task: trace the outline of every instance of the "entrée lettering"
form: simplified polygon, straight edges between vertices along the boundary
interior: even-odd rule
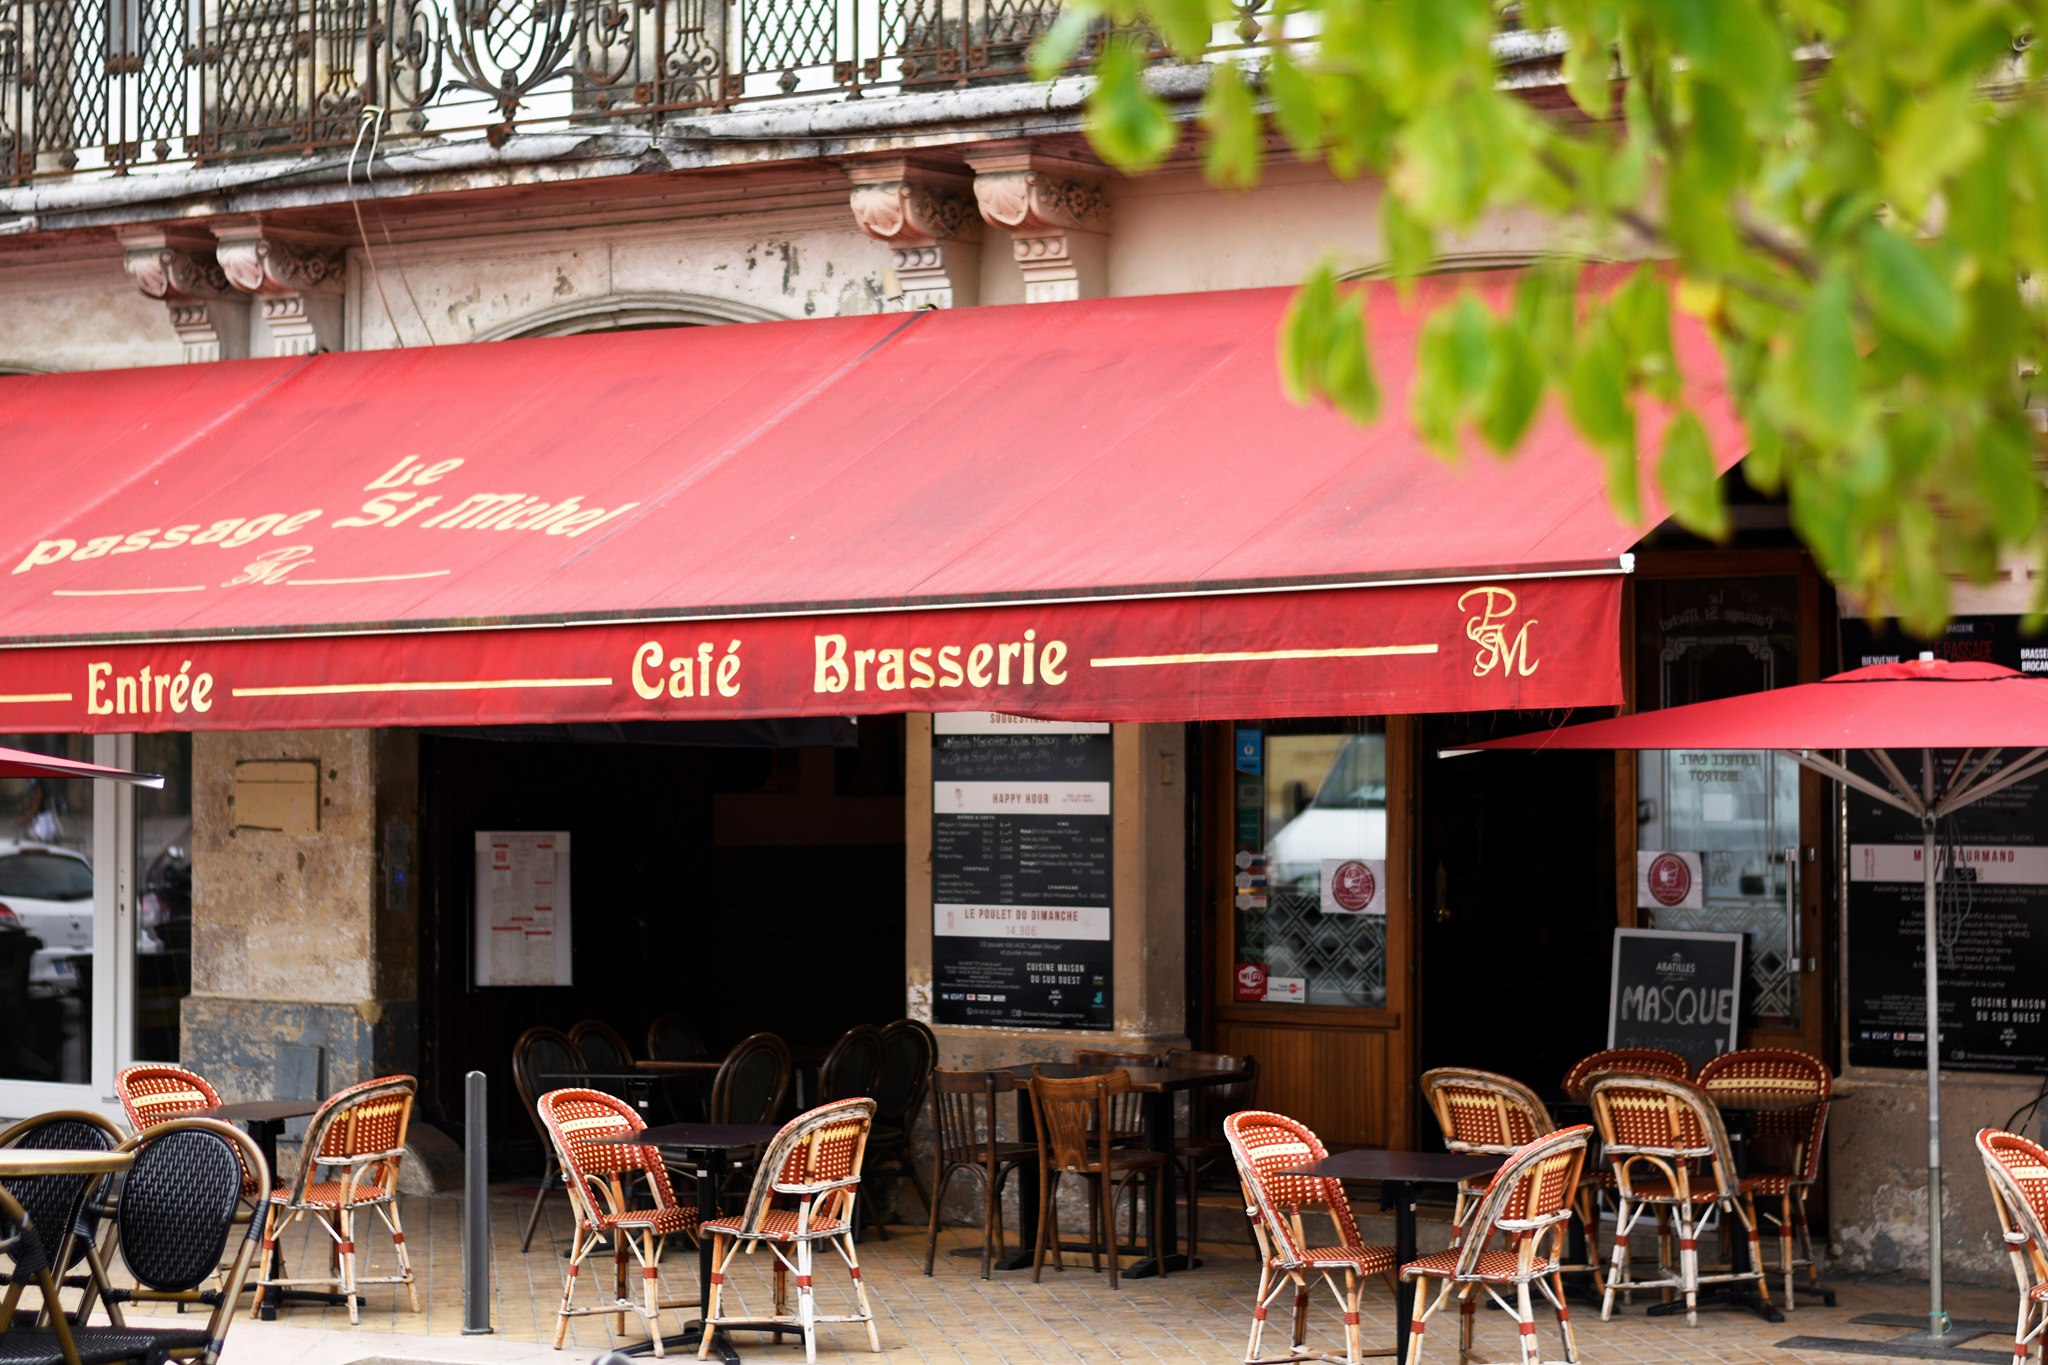
[[[1045,685],[1055,687],[1065,684],[1068,647],[1063,640],[1038,641],[1035,629],[1026,629],[1021,640],[928,646],[849,649],[847,636],[836,634],[814,636],[814,692],[822,694],[874,691],[893,691]]]
[[[714,689],[718,695],[729,698],[740,695],[741,641],[735,638],[728,643],[725,654],[714,659],[715,646],[707,641],[698,643],[694,655],[686,649],[669,658],[659,641],[646,641],[635,651],[631,681],[637,694],[645,700],[657,700],[664,696],[680,699],[711,695]]]
[[[177,672],[154,672],[146,664],[136,673],[116,676],[109,661],[87,664],[87,712],[94,715],[127,715],[203,713],[211,711],[214,676],[209,672],[192,673],[192,661],[184,660]]]

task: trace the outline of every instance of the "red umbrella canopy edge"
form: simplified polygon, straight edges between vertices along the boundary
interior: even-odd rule
[[[162,788],[165,780],[161,775],[142,773],[55,756],[7,748],[0,748],[0,778],[46,777],[76,779],[112,779],[154,789]]]

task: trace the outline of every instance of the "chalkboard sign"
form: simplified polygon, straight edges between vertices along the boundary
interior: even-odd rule
[[[1940,1055],[1943,1066],[1980,1071],[2036,1073],[2048,1071],[2048,781],[2036,778],[2006,788],[1942,821],[1936,855]],[[1922,832],[1917,821],[1859,792],[1844,793],[1849,859],[1845,870],[1848,1052],[1852,1065],[1922,1068],[1926,1058],[1925,891]],[[1956,618],[1939,641],[1913,640],[1857,620],[1842,622],[1844,661],[1850,668],[1934,652],[1939,658],[1992,662],[2033,674],[2048,669],[2048,642],[2021,636],[2016,618]],[[1937,751],[1937,786],[1946,780],[1960,754]],[[1852,752],[1851,769],[1880,782],[1873,764]],[[1908,777],[1918,778],[1917,755],[1903,757]],[[1986,771],[1993,775],[2007,760],[2000,757]]]
[[[1696,1066],[1736,1047],[1745,935],[1622,928],[1615,931],[1610,1002],[1609,1047],[1657,1047],[1681,1054]]]
[[[1007,1028],[1108,1029],[1113,1024],[1111,838],[1113,739],[1107,724],[1046,722],[991,713],[960,713],[935,716],[932,757],[933,1021]]]

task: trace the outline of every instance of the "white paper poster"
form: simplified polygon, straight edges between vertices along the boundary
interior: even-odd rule
[[[1320,893],[1320,910],[1322,914],[1365,915],[1384,916],[1386,912],[1386,866],[1384,860],[1366,859],[1322,859],[1321,864]]]
[[[475,836],[475,984],[481,986],[572,985],[569,833],[565,831],[478,831]]]
[[[1638,851],[1637,892],[1637,907],[1645,909],[1703,909],[1704,876],[1702,855],[1697,852],[1654,851]]]

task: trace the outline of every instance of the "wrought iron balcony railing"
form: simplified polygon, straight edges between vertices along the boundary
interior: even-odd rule
[[[1059,0],[0,0],[0,184],[85,173],[124,173],[160,166],[348,150],[368,109],[382,110],[380,134],[399,139],[506,138],[519,128],[628,126],[653,130],[675,116],[769,100],[858,98],[862,95],[943,90],[1026,78],[1031,46],[1057,17]],[[1246,19],[1220,45],[1239,46],[1257,32],[1252,16],[1266,0],[1246,0]]]

